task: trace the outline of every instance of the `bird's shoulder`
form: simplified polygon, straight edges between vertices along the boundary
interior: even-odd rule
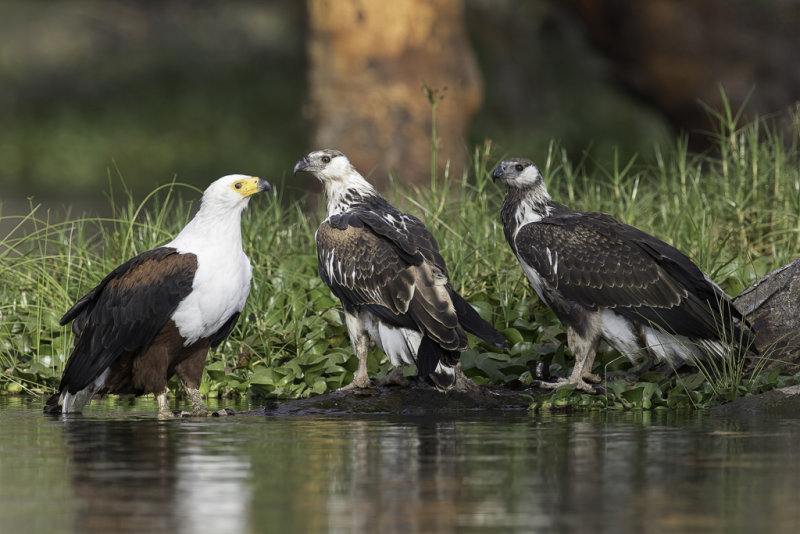
[[[91,311],[100,302],[118,300],[128,306],[135,306],[141,299],[168,301],[175,304],[191,291],[194,275],[197,269],[197,257],[193,254],[187,253],[183,254],[170,247],[159,247],[139,254],[115,268],[92,289],[79,299],[73,307],[65,313],[60,322],[64,325],[81,315]]]
[[[383,209],[360,208],[348,210],[344,213],[330,216],[321,224],[317,232],[317,243],[331,249],[343,245],[362,248],[364,252],[375,254],[380,251],[391,252],[400,256],[403,261],[415,265],[427,260],[442,267],[444,263],[440,256],[438,244],[423,222],[414,216],[391,207]]]

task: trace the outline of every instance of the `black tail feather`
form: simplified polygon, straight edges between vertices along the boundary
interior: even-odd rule
[[[54,394],[47,400],[43,409],[43,413],[53,415],[57,415],[62,413],[62,408],[59,402],[60,396],[60,392]]]
[[[441,390],[445,390],[454,385],[456,379],[454,370],[452,368],[456,366],[460,357],[460,351],[451,351],[442,349],[437,343],[425,335],[420,344],[417,354],[417,368],[419,377]],[[436,371],[440,362],[446,369],[440,368]]]
[[[456,378],[454,369],[450,368],[445,372],[440,371],[430,374],[428,378],[431,384],[441,390],[446,390],[455,385]]]
[[[418,376],[423,377],[433,374],[437,366],[440,362],[444,365],[450,367],[457,365],[460,357],[460,351],[443,350],[435,341],[424,335],[417,351],[417,364]]]
[[[488,343],[502,349],[508,348],[504,336],[490,324],[482,318],[468,302],[456,292],[452,291],[451,297],[461,326],[467,331],[479,337]]]

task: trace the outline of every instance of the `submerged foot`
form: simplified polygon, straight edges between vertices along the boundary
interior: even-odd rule
[[[195,408],[191,411],[173,410],[168,417],[180,418],[197,417],[216,417],[231,416],[235,415],[235,411],[228,408],[219,409],[221,410],[212,411],[203,406],[201,409]]]

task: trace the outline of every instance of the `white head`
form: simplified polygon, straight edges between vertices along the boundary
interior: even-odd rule
[[[310,172],[321,181],[324,183],[330,181],[346,181],[350,179],[351,175],[360,175],[343,153],[334,149],[325,149],[312,152],[300,159],[295,165],[293,171],[296,173],[302,171]]]
[[[312,152],[300,159],[294,166],[294,173],[302,171],[310,172],[323,183],[328,201],[328,215],[344,211],[348,205],[359,197],[372,196],[379,196],[374,187],[362,177],[344,154],[336,149],[324,149]]]
[[[273,189],[268,181],[261,178],[235,174],[222,177],[210,184],[204,192],[198,212],[173,240],[164,246],[177,248],[180,252],[196,252],[219,246],[219,242],[227,242],[237,250],[241,250],[241,233],[240,224],[242,212],[248,204],[250,196],[259,192]]]
[[[534,188],[541,188],[546,193],[546,187],[540,172],[534,163],[530,160],[523,158],[510,158],[502,161],[496,166],[492,173],[493,179],[501,181],[508,187],[514,187],[522,189]]]
[[[201,209],[212,209],[216,211],[242,210],[247,206],[250,196],[259,192],[272,189],[271,184],[266,180],[261,178],[238,174],[233,174],[218,179],[208,186],[204,192],[201,203]]]

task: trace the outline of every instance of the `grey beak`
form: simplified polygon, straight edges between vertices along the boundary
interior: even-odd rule
[[[295,174],[306,169],[310,164],[310,163],[307,157],[304,157],[299,160],[296,163],[293,169],[293,173]]]
[[[495,180],[499,179],[503,177],[505,172],[505,167],[503,163],[499,163],[494,169],[492,173],[492,178]]]
[[[259,177],[258,180],[258,185],[257,183],[258,190],[262,192],[265,191],[271,192],[273,190],[273,186],[265,179]]]

